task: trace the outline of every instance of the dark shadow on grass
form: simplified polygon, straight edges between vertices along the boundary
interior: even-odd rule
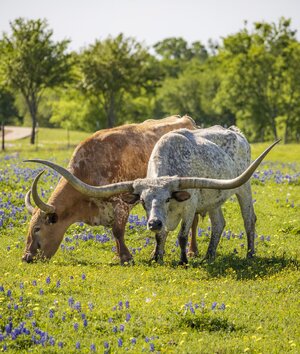
[[[210,263],[193,260],[190,265],[193,267],[200,267],[206,270],[210,277],[219,277],[231,275],[235,276],[237,280],[262,278],[271,276],[278,273],[287,268],[300,269],[300,264],[298,260],[292,258],[288,258],[284,256],[278,257],[275,256],[271,257],[262,257],[256,256],[251,259],[242,258],[232,255],[227,255],[223,256],[218,256],[214,262]]]

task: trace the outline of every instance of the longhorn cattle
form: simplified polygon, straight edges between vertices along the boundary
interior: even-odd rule
[[[121,263],[132,261],[132,256],[125,243],[124,238],[125,227],[131,207],[116,196],[110,197],[105,194],[95,197],[89,197],[74,189],[63,177],[53,192],[47,204],[39,198],[35,182],[27,194],[25,200],[26,207],[32,215],[29,227],[26,246],[23,257],[24,261],[31,262],[38,254],[44,258],[51,258],[57,250],[68,227],[75,222],[84,222],[90,225],[103,225],[111,228],[116,241],[117,250]],[[148,120],[143,123],[126,125],[110,129],[98,131],[80,144],[76,148],[70,161],[68,168],[72,175],[89,184],[98,186],[121,181],[145,177],[147,169],[148,160],[155,144],[162,135],[172,130],[183,128],[196,129],[195,122],[189,117],[172,116],[159,120]],[[34,208],[31,202],[31,194],[38,208]]]
[[[188,232],[192,225],[196,213],[205,216],[208,212],[212,226],[210,243],[205,258],[212,260],[215,256],[220,237],[225,225],[225,221],[222,213],[221,206],[231,195],[236,194],[240,205],[248,240],[248,249],[247,256],[251,258],[254,254],[254,238],[256,217],[253,208],[251,188],[249,180],[252,174],[266,155],[278,141],[273,144],[250,165],[250,147],[245,137],[235,126],[227,129],[216,126],[211,128],[191,131],[192,130],[183,129],[166,134],[155,145],[148,164],[147,178],[133,181],[117,183],[105,186],[94,186],[88,185],[76,178],[68,171],[55,164],[43,161],[42,162],[53,168],[64,176],[74,188],[89,197],[97,197],[104,194],[109,197],[123,193],[122,199],[130,204],[140,200],[146,210],[148,221],[148,228],[155,233],[157,243],[154,255],[154,260],[162,260],[167,232],[175,229],[181,220],[181,227],[178,237],[181,250],[180,264],[187,263],[186,250]]]

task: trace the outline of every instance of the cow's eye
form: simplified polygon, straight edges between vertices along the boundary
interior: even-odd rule
[[[167,198],[166,201],[167,204],[169,202],[171,198]]]
[[[41,228],[39,227],[34,227],[34,231],[33,229],[34,233],[38,233],[39,232]]]

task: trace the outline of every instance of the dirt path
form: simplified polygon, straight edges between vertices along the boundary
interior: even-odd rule
[[[9,141],[13,140],[22,139],[30,136],[31,134],[31,128],[27,127],[21,127],[9,126],[5,126],[5,141]]]

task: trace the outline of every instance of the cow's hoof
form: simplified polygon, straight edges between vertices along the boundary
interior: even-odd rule
[[[189,258],[195,258],[199,256],[199,254],[198,250],[189,250],[187,254]]]

